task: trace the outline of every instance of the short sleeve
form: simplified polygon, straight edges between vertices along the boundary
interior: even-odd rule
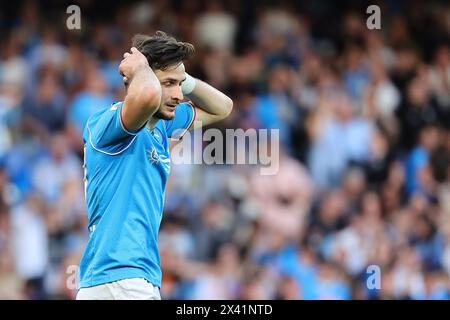
[[[166,131],[169,138],[180,140],[183,136],[188,130],[194,121],[195,119],[195,109],[191,102],[185,102],[178,105],[175,111],[175,115],[174,119],[165,122]]]
[[[114,104],[109,108],[95,114],[88,119],[85,130],[85,136],[88,141],[95,150],[108,154],[113,155],[117,154],[125,150],[131,144],[139,130],[135,132],[131,132],[125,129],[123,125],[120,112],[123,102],[119,102]]]

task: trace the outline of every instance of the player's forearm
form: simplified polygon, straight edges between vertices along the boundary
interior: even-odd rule
[[[208,84],[198,79],[195,79],[196,82],[194,90],[186,96],[195,103],[197,107],[216,117],[218,121],[227,117],[231,112],[233,107],[233,103],[232,99],[220,91]]]
[[[122,119],[126,128],[129,130],[138,130],[158,108],[161,100],[161,87],[159,81],[150,67],[143,69],[136,73],[129,83],[126,98],[125,96],[124,106],[122,110]]]
[[[135,108],[143,109],[147,112],[151,114],[158,109],[160,103],[161,95],[161,87],[159,81],[153,71],[150,67],[143,69],[136,73],[136,74],[130,82],[125,100],[129,100]]]

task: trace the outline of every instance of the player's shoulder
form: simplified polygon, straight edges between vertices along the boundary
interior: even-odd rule
[[[184,101],[179,104],[178,107],[181,107],[190,109],[194,109],[195,107],[193,102],[189,100],[188,101]]]
[[[101,116],[112,111],[115,111],[123,106],[123,101],[118,101],[120,102],[115,102],[108,106],[96,112],[89,117],[89,119],[92,121],[90,122],[88,119],[88,123],[93,123],[91,122],[93,121],[98,120]]]
[[[86,137],[90,132],[101,117],[106,113],[117,110],[118,108],[122,107],[123,103],[123,101],[118,101],[120,102],[115,102],[110,105],[103,108],[97,111],[90,116],[89,116],[87,121],[86,122],[83,132],[83,137]]]
[[[195,113],[195,108],[194,104],[190,101],[185,101],[178,104],[175,111],[175,118],[171,120],[167,120],[166,123],[169,123],[178,118],[184,119],[185,117],[189,117],[188,118],[193,114]]]

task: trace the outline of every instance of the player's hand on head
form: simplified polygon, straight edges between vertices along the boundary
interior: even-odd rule
[[[146,57],[138,50],[133,46],[129,52],[124,53],[123,58],[119,66],[119,73],[123,76],[125,81],[132,79],[137,72],[145,69],[150,68]]]

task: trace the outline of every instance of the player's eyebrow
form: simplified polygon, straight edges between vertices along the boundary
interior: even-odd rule
[[[175,78],[167,77],[169,78],[165,78],[161,81],[163,82],[167,81],[174,82],[178,82],[178,81],[182,82],[187,78],[185,78],[182,80],[181,81]]]

